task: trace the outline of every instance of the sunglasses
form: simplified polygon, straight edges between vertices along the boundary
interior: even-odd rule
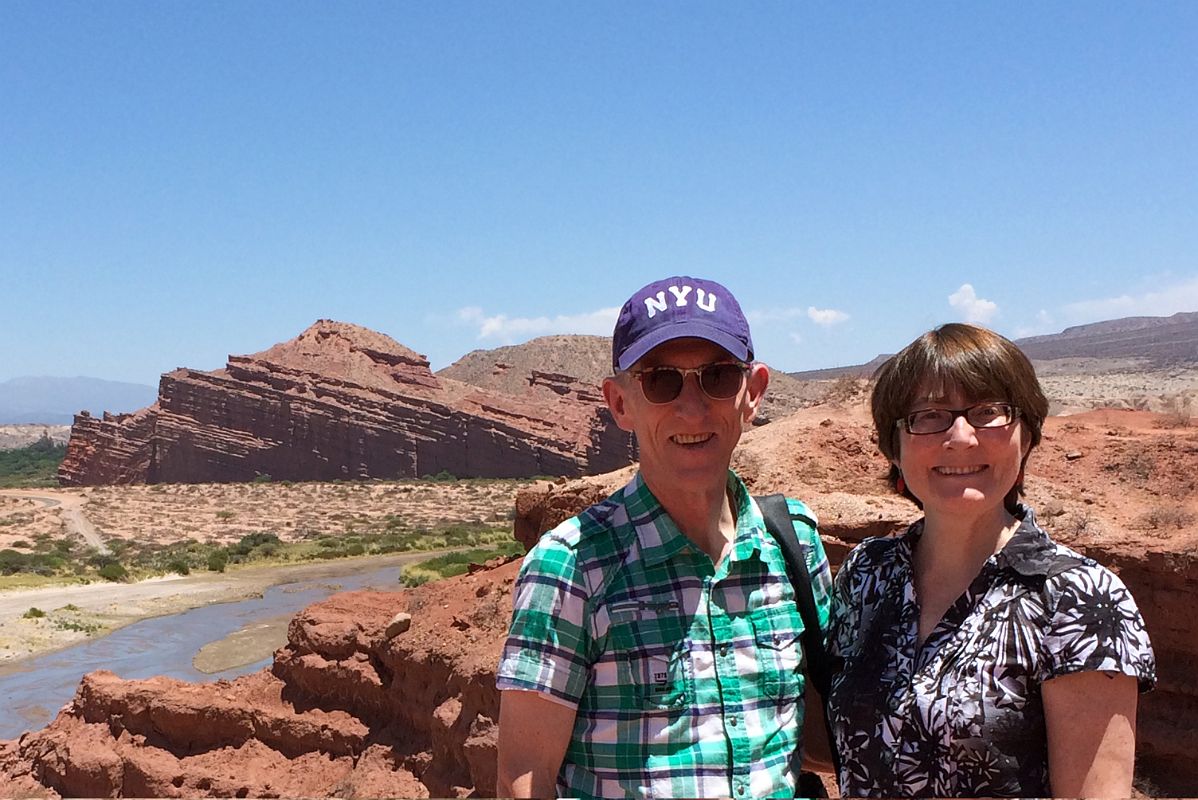
[[[749,366],[740,362],[718,362],[694,368],[680,368],[669,366],[651,367],[629,373],[640,382],[643,394],[647,401],[653,404],[666,404],[676,399],[681,393],[686,377],[693,374],[697,376],[700,388],[711,399],[720,400],[732,398],[740,391]]]

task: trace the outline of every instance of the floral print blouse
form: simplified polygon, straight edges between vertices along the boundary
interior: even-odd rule
[[[829,697],[830,720],[841,761],[840,786],[843,796],[1045,796],[1050,793],[1045,723],[1040,684],[1056,676],[1085,671],[1113,671],[1137,677],[1142,692],[1156,681],[1154,656],[1142,618],[1131,595],[1119,578],[1096,562],[1052,541],[1025,506],[1020,508],[1021,525],[1006,546],[986,562],[981,571],[921,646],[918,642],[919,609],[913,583],[912,552],[923,531],[922,519],[899,536],[866,540],[850,554],[835,579],[829,649],[841,666]]]

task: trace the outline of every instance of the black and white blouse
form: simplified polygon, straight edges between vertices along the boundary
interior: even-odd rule
[[[841,761],[840,786],[843,796],[1045,796],[1050,794],[1044,712],[1039,684],[1057,676],[1086,671],[1111,671],[1136,676],[1142,692],[1155,685],[1155,661],[1144,623],[1131,594],[1117,576],[1094,561],[1050,540],[1026,507],[1020,507],[1021,525],[1004,548],[994,555],[921,646],[918,642],[919,609],[913,584],[912,551],[924,528],[922,519],[899,536],[866,540],[850,554],[835,579],[829,649],[842,664],[829,695],[830,718]]]

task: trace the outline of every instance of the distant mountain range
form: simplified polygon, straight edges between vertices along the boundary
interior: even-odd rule
[[[1040,362],[1079,358],[1094,359],[1138,359],[1148,368],[1198,365],[1198,312],[1180,312],[1167,317],[1130,317],[1070,327],[1060,333],[1016,339],[1015,343],[1034,361]],[[869,377],[890,355],[883,354],[864,364],[835,368],[788,373],[793,377],[802,380],[826,380],[844,376]]]
[[[1019,339],[1015,342],[1037,363],[1065,359],[1137,359],[1147,368],[1198,365],[1198,312],[1181,312],[1168,317],[1129,317],[1067,328],[1060,333]],[[528,373],[533,370],[565,374],[595,384],[610,372],[610,341],[609,337],[561,335],[541,337],[520,345],[471,352],[436,374],[459,381],[513,395],[528,390]],[[157,387],[91,378],[22,377],[0,382],[0,424],[71,424],[75,414],[84,409],[98,417],[104,410],[116,413],[136,411],[157,401]],[[880,355],[866,364],[789,373],[775,372],[771,385],[773,417],[813,400],[815,390],[795,381],[831,380],[844,376],[869,377],[888,355]]]
[[[157,386],[111,381],[88,377],[43,377],[27,376],[0,381],[0,424],[25,424],[70,425],[76,413],[85,410],[97,416],[106,411],[117,413],[134,411],[154,403],[157,398]]]

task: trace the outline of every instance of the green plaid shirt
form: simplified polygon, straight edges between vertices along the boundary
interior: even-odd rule
[[[500,690],[530,690],[577,709],[574,731],[558,779],[558,796],[629,797],[794,797],[791,757],[802,729],[804,681],[799,634],[803,629],[781,551],[768,534],[758,508],[739,479],[729,471],[728,487],[736,509],[737,529],[733,547],[718,567],[680,532],[638,474],[626,487],[546,534],[526,557],[515,588],[513,617],[496,680]],[[822,626],[826,630],[831,581],[828,563],[818,537],[805,529],[801,531]],[[790,499],[791,510],[811,514],[801,503]]]

